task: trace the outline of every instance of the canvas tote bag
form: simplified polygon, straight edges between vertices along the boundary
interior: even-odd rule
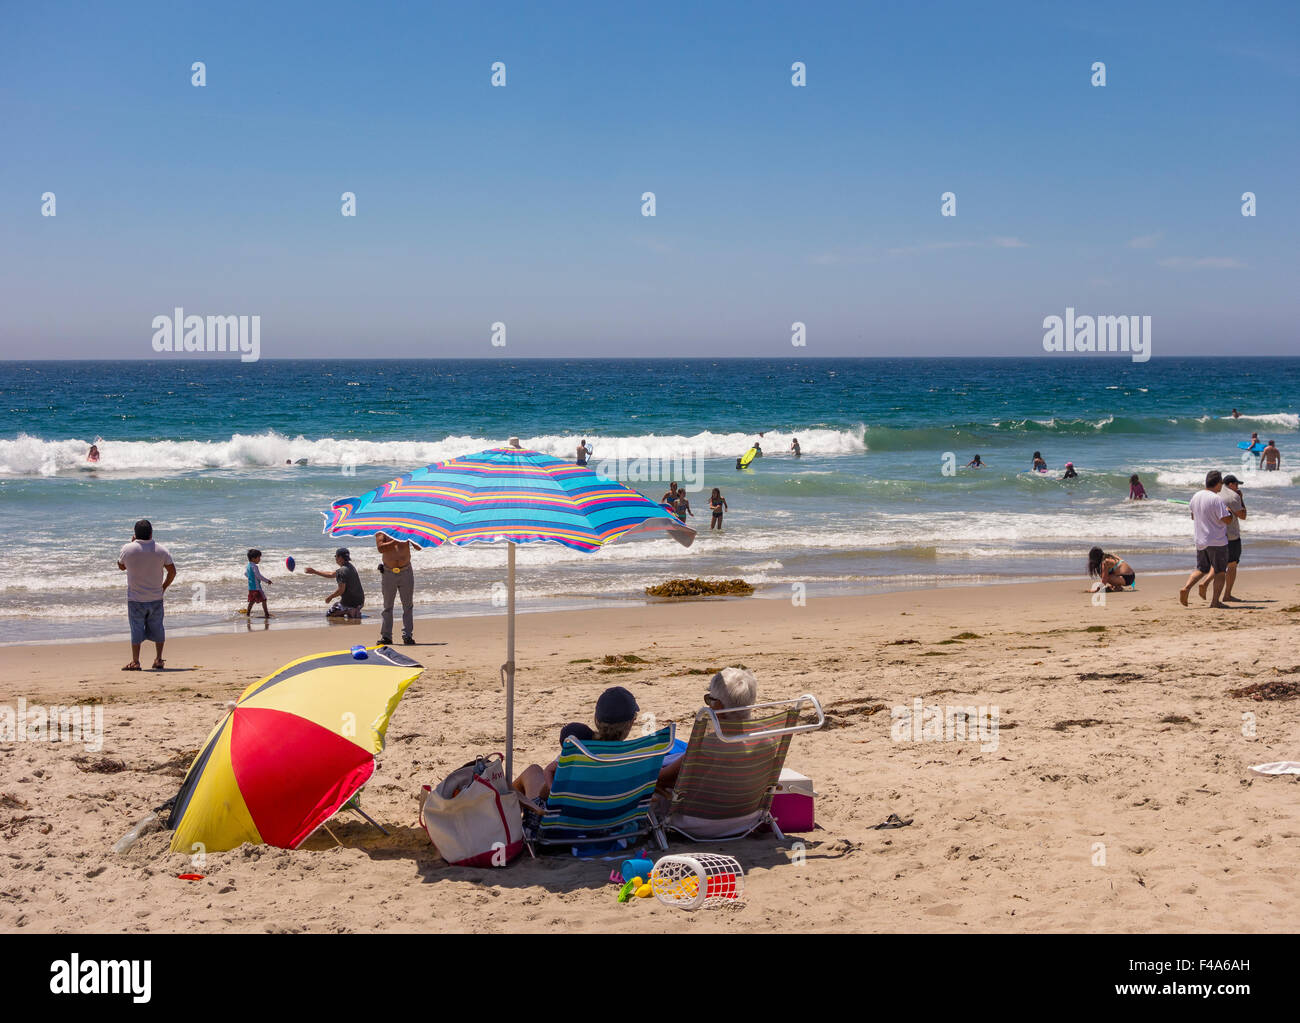
[[[517,794],[506,779],[502,754],[496,753],[486,757],[481,756],[454,771],[437,787],[422,786],[420,822],[442,858],[452,865],[481,867],[504,866],[519,855],[523,846],[521,813]]]

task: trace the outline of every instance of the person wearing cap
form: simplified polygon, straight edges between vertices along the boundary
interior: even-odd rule
[[[1241,602],[1241,598],[1232,595],[1242,548],[1239,521],[1246,519],[1247,515],[1239,479],[1235,475],[1229,474],[1223,478],[1224,488],[1221,496],[1232,517],[1225,528],[1228,542],[1228,560],[1225,584],[1222,599],[1225,603],[1229,601]]]
[[[364,593],[359,575],[350,560],[350,551],[344,547],[339,547],[335,553],[337,569],[332,573],[308,567],[304,569],[305,573],[335,580],[338,586],[326,599],[327,603],[338,599],[339,603],[330,608],[326,615],[357,619],[361,618],[361,609],[364,604]]]
[[[411,562],[411,544],[407,541],[398,541],[382,531],[375,534],[376,546],[382,557],[380,565],[383,606],[379,644],[392,644],[393,611],[395,599],[400,596],[402,608],[403,636],[403,645],[414,645],[413,630],[413,572]]]
[[[1075,478],[1078,478],[1078,474],[1076,471],[1072,462],[1066,462],[1065,467],[1065,472],[1061,479],[1063,480]]]
[[[639,707],[631,692],[618,686],[606,689],[597,700],[594,717],[595,729],[590,729],[579,723],[569,723],[561,732],[561,746],[571,736],[578,739],[611,742],[619,742],[627,739],[639,713]],[[530,765],[513,780],[513,788],[526,799],[538,804],[545,804],[559,763],[557,758],[544,768],[536,764]]]
[[[1189,503],[1189,510],[1193,523],[1194,541],[1197,551],[1196,566],[1179,594],[1180,603],[1187,607],[1191,588],[1199,583],[1199,594],[1204,598],[1212,581],[1214,588],[1211,606],[1219,608],[1227,607],[1220,598],[1224,587],[1228,561],[1227,525],[1233,518],[1220,494],[1223,488],[1223,479],[1219,469],[1207,472],[1204,489],[1194,494]]]

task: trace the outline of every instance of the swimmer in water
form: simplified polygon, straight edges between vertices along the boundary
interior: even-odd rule
[[[1039,451],[1035,451],[1033,455],[1033,460],[1032,467],[1033,471],[1042,472],[1046,472],[1048,468],[1046,463]]]
[[[1072,462],[1067,462],[1065,468],[1065,474],[1059,479],[1064,480],[1078,478],[1078,474],[1075,470]]]
[[[981,455],[977,453],[970,462],[967,463],[966,467],[970,467],[981,468],[985,467],[985,463],[982,462]]]
[[[796,458],[801,457],[801,448],[797,437],[793,438],[790,450]]]
[[[1129,500],[1142,500],[1148,497],[1138,475],[1133,473],[1130,478],[1130,491]]]
[[[89,462],[96,463],[100,460],[100,453],[96,444],[92,444],[90,447],[86,457]]]

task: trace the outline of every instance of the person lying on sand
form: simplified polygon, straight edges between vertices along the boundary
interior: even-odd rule
[[[627,739],[640,709],[631,692],[622,687],[612,687],[605,690],[597,700],[594,714],[595,724],[594,730],[578,723],[567,724],[561,732],[561,747],[570,735],[581,740],[591,739],[608,742],[621,742]],[[536,764],[529,765],[513,781],[512,786],[521,796],[538,806],[543,805],[549,795],[558,763],[558,757],[543,768]]]
[[[1121,557],[1104,552],[1101,547],[1093,547],[1089,553],[1089,576],[1100,580],[1098,586],[1104,585],[1105,589],[1112,592],[1120,591],[1135,583],[1135,573],[1131,566]]]

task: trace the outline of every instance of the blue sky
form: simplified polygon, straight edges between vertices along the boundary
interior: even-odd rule
[[[509,357],[609,355],[1042,355],[1042,319],[1073,305],[1082,315],[1152,315],[1155,355],[1294,354],[1298,313],[1297,200],[1300,10],[1295,4],[831,3],[492,4],[10,4],[0,43],[0,357],[150,358],[151,319],[181,305],[188,313],[261,315],[263,356],[492,356],[490,324],[506,322]],[[807,323],[807,348],[791,349],[790,323]],[[956,192],[958,216],[940,217],[940,193]],[[358,216],[340,216],[341,192],[356,192]],[[789,84],[793,61],[807,63],[807,88]],[[1090,86],[1091,63],[1107,63],[1107,87]],[[641,217],[641,192],[656,192],[657,217]],[[491,63],[506,63],[507,87],[490,87]],[[1258,216],[1240,216],[1242,192],[1258,195]],[[39,215],[44,191],[57,194],[57,217]],[[206,87],[189,84],[195,60],[207,65]]]

